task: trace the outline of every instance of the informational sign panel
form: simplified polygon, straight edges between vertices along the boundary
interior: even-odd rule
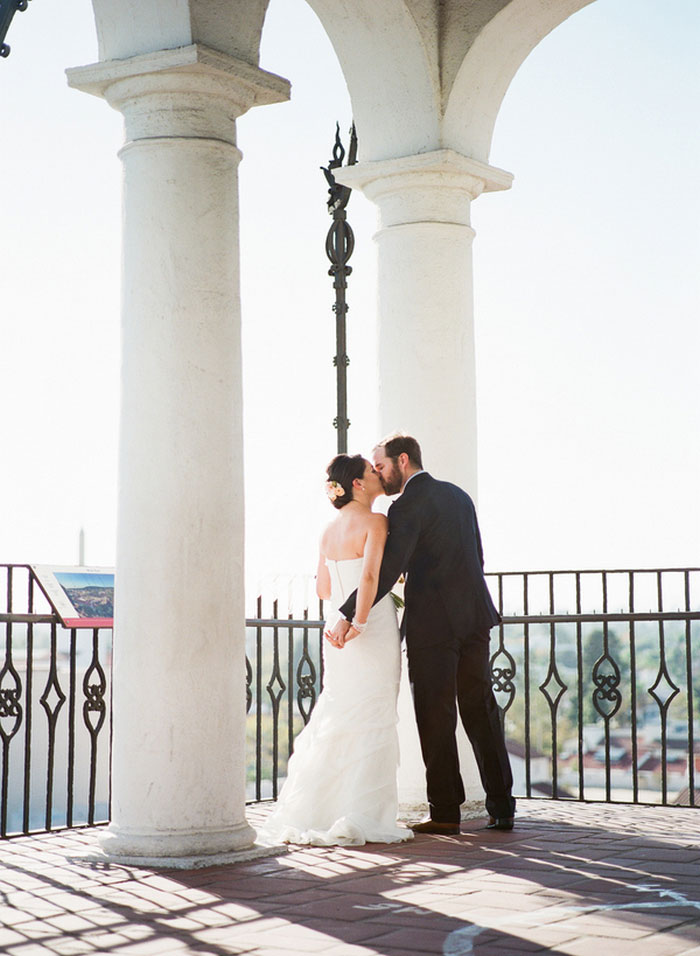
[[[113,626],[114,578],[114,569],[78,567],[32,566],[32,571],[41,589],[66,628],[92,628]]]

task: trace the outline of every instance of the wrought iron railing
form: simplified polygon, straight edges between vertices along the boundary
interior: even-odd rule
[[[0,682],[0,836],[92,824],[109,819],[109,726],[111,687],[111,631],[106,629],[65,629],[41,592],[28,565],[0,565],[0,585],[4,599],[0,607],[0,624],[2,628]]]
[[[503,712],[514,770],[522,765],[520,788],[522,794],[617,802],[699,805],[700,746],[700,569],[657,569],[651,570],[524,572],[489,575],[492,590],[504,615],[492,659],[493,686]]]
[[[700,805],[697,783],[700,775],[700,569],[667,569],[648,571],[517,572],[488,575],[491,588],[504,617],[492,637],[494,689],[503,713],[518,794],[616,802]],[[0,836],[100,823],[109,820],[109,766],[111,679],[111,631],[107,629],[67,630],[60,625],[26,565],[0,565],[0,656]],[[311,714],[322,684],[323,606],[281,618],[278,600],[266,609],[260,598],[246,629],[247,677],[248,800],[276,798],[295,736]]]
[[[308,720],[322,686],[323,670],[322,644],[323,640],[323,606],[319,603],[317,616],[310,620],[308,608],[298,617],[279,618],[279,601],[273,601],[270,615],[263,614],[263,599],[258,597],[255,618],[247,620],[247,738],[248,742],[247,795],[249,800],[276,799],[282,777],[286,775],[287,760],[292,751],[294,738]]]

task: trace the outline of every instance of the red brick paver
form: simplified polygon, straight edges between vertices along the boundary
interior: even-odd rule
[[[352,848],[299,848],[247,862],[188,871],[149,869],[78,859],[75,852],[95,844],[95,831],[79,831],[16,839],[0,843],[0,953],[10,956],[160,956],[249,954],[255,956],[503,956],[545,952],[565,956],[700,956],[700,810],[591,805],[523,799],[513,833],[485,831],[481,820],[464,823],[460,837],[419,836],[409,844]],[[269,808],[251,807],[251,822],[259,823]]]

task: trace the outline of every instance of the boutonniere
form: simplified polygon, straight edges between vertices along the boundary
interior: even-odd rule
[[[391,593],[391,597],[397,610],[402,610],[405,606],[405,602],[402,597],[398,594],[392,591]],[[401,574],[397,582],[403,588],[405,581],[405,575]]]

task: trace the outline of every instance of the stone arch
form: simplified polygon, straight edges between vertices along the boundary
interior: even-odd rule
[[[443,144],[479,161],[488,162],[494,127],[503,98],[515,74],[529,54],[542,39],[571,15],[589,4],[594,0],[562,0],[555,4],[548,0],[513,0],[498,11],[477,35],[457,71],[451,89],[445,92],[447,98],[443,126]]]
[[[436,5],[420,0],[410,6],[404,0],[307,0],[321,22],[331,41],[342,68],[351,99],[359,137],[362,161],[371,161],[413,154],[437,148],[439,141],[440,88],[437,50],[433,38],[437,33]]]

